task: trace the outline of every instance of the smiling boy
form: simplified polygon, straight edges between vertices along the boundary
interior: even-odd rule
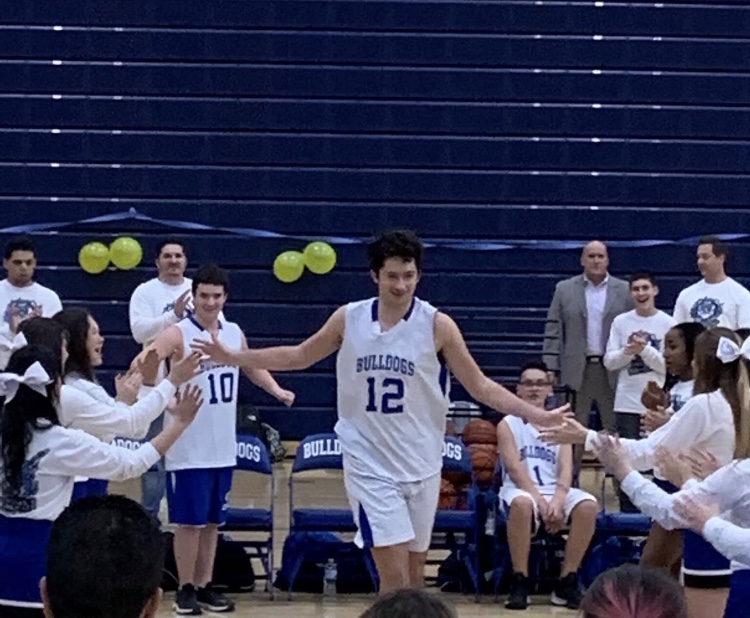
[[[629,290],[636,309],[617,316],[613,322],[603,363],[609,371],[618,371],[618,379],[615,397],[615,410],[617,431],[621,437],[636,439],[640,437],[640,418],[643,411],[640,396],[650,380],[663,385],[666,375],[665,361],[662,354],[665,335],[676,322],[672,317],[656,308],[655,302],[659,289],[652,274],[648,272],[637,272],[629,277]],[[622,510],[632,510],[625,496],[621,501]]]

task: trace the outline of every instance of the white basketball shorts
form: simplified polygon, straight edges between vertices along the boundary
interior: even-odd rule
[[[526,491],[513,487],[501,487],[499,494],[500,502],[507,515],[512,504],[517,498],[522,497],[529,499],[533,503],[534,517],[534,533],[536,533],[540,524],[540,517],[538,512],[536,503],[531,495]],[[587,492],[577,488],[571,488],[567,493],[563,509],[566,523],[569,523],[571,514],[575,507],[582,502],[587,501],[596,501],[595,497]],[[552,495],[542,494],[550,501]]]
[[[390,479],[371,475],[359,460],[344,454],[344,478],[347,494],[358,529],[355,542],[360,547],[385,547],[408,542],[410,552],[425,552],[429,549],[441,485],[441,474],[437,473],[424,480],[413,482],[400,482]]]

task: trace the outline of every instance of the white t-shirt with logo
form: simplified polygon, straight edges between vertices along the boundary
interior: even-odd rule
[[[10,328],[10,317],[15,311],[19,314],[22,320],[30,318],[37,309],[43,317],[51,317],[63,309],[59,296],[54,291],[35,282],[28,286],[19,288],[11,284],[7,278],[0,282],[0,311],[2,311],[2,319],[0,323],[0,369],[5,368],[11,355],[10,344],[13,338]]]
[[[610,332],[604,363],[608,370],[618,372],[618,380],[614,408],[616,412],[638,414],[642,412],[641,396],[649,381],[654,381],[662,385],[666,377],[665,363],[662,354],[665,335],[675,324],[674,318],[659,310],[653,316],[639,316],[634,309],[615,317]],[[648,343],[641,354],[633,356],[624,353],[624,348],[636,337],[646,339]]]
[[[177,299],[185,292],[191,290],[192,280],[186,277],[180,285],[172,285],[164,282],[156,277],[138,286],[133,293],[130,300],[129,309],[130,326],[134,338],[138,343],[145,344],[150,343],[166,328],[179,322],[181,318],[174,313],[174,305]]]
[[[720,283],[710,284],[702,280],[684,289],[678,296],[674,310],[674,316],[676,323],[695,322],[703,324],[706,328],[725,327],[735,330],[750,327],[750,291],[732,278],[728,278]]]

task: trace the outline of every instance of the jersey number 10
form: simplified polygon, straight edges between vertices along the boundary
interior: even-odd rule
[[[381,388],[377,389],[376,378],[370,377],[367,378],[368,386],[368,402],[366,408],[366,412],[380,412],[384,414],[392,414],[403,413],[404,384],[403,380],[396,378],[386,378],[382,380]],[[380,392],[379,402],[378,401],[378,389]],[[381,406],[378,408],[378,402]]]
[[[234,373],[223,373],[217,376],[209,373],[208,378],[210,389],[210,395],[209,404],[216,404],[220,402],[224,403],[228,403],[233,400],[234,386]]]

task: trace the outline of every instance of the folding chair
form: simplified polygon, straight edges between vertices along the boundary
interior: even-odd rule
[[[605,474],[602,479],[600,497],[601,511],[597,519],[597,524],[594,541],[599,541],[603,538],[614,536],[621,537],[642,537],[648,535],[651,527],[652,521],[650,517],[641,513],[630,513],[614,512],[608,513],[606,509],[606,480],[613,477],[609,474]]]
[[[531,540],[528,569],[530,579],[533,585],[539,588],[541,584],[549,583],[550,579],[542,574],[555,570],[553,565],[560,564],[565,551],[567,526],[557,533],[550,533],[542,523],[536,533]],[[493,540],[493,566],[492,577],[494,601],[498,602],[500,585],[508,569],[512,567],[510,553],[507,541],[507,518],[504,506],[499,502],[499,489],[486,496],[488,513],[491,509],[495,514],[495,532]],[[496,470],[496,477],[503,478],[503,471],[502,460],[498,458],[498,464]]]
[[[461,440],[450,436],[445,436],[443,448],[443,472],[463,475],[470,483],[467,496],[467,510],[454,510],[438,509],[434,523],[430,550],[443,550],[458,551],[469,572],[477,600],[480,591],[479,570],[479,554],[478,545],[482,533],[479,515],[477,508],[479,493],[476,484],[469,452]],[[428,561],[428,564],[435,564],[435,561]]]
[[[295,505],[295,479],[300,473],[323,470],[343,470],[343,460],[339,442],[335,433],[321,433],[306,437],[298,446],[289,480],[290,535],[300,532],[356,533],[357,529],[353,515],[350,508],[324,508],[318,507],[300,508]],[[291,599],[294,583],[304,562],[306,555],[304,547],[291,567],[289,575],[289,599]],[[363,553],[365,564],[375,589],[378,590],[378,580],[376,568],[369,552],[365,549]]]
[[[586,556],[582,563],[580,573],[582,583],[587,586],[602,572],[614,566],[628,562],[636,564],[639,562],[645,540],[649,533],[652,522],[651,518],[641,513],[606,512],[606,480],[611,476],[605,475],[602,480],[600,501],[602,509],[598,516],[595,533]]]
[[[236,539],[251,556],[259,560],[263,568],[266,587],[271,599],[275,598],[273,585],[274,567],[274,511],[275,477],[269,454],[263,442],[257,437],[250,435],[237,435],[237,464],[235,473],[251,473],[268,477],[266,497],[258,496],[265,506],[249,508],[233,506],[228,507],[226,524],[221,528],[222,532],[232,532],[253,533],[254,539]]]

